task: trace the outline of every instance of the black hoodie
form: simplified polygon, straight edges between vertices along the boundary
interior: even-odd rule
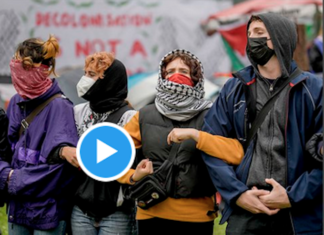
[[[96,81],[82,98],[87,99],[90,103],[90,107],[94,112],[99,113],[103,113],[114,110],[126,105],[125,98],[126,100],[128,92],[127,85],[128,80],[125,66],[119,60],[115,59],[111,65],[104,73],[104,78]]]
[[[287,96],[289,89],[288,85],[280,92],[278,100],[275,103],[274,108],[269,112],[257,133],[255,147],[252,161],[247,182],[247,187],[257,186],[258,188],[271,189],[265,182],[265,178],[273,178],[283,186],[285,187],[287,183],[286,174],[287,176],[287,162],[285,148],[284,130],[286,117],[284,117]],[[289,76],[293,72],[292,61],[293,53],[296,47],[297,37],[296,27],[294,23],[284,17],[274,13],[267,13],[258,15],[266,27],[272,41],[275,53],[279,61],[281,69],[281,76],[271,83],[265,78],[261,76],[257,68],[257,64],[249,56],[249,58],[257,76],[256,82],[250,87],[255,101],[254,107],[249,107],[250,110],[253,109],[258,113],[266,102],[276,90]],[[248,28],[250,23],[249,21]]]
[[[292,73],[291,68],[291,64],[293,56],[293,53],[296,47],[297,43],[297,36],[296,25],[290,20],[278,14],[274,13],[264,13],[265,14],[256,15],[261,18],[269,34],[274,48],[275,54],[279,60],[282,74],[281,77],[286,79]],[[249,54],[247,54],[250,61],[253,67],[257,70],[257,64],[250,58]],[[251,22],[249,21],[247,26],[247,30]]]

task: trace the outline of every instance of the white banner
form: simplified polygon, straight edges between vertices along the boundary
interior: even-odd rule
[[[61,52],[57,60],[57,69],[62,69],[66,67],[83,65],[86,55],[99,51],[111,51],[115,53],[116,57],[124,63],[130,74],[141,72],[156,71],[160,60],[168,51],[178,48],[187,49],[198,56],[204,64],[206,77],[210,77],[216,72],[230,72],[231,64],[223,46],[219,35],[207,36],[199,24],[208,17],[208,16],[231,6],[233,1],[196,0],[58,0],[1,0],[0,21],[0,75],[9,75],[9,62],[18,43],[30,37],[38,37],[46,41],[49,34],[53,34],[60,40]]]

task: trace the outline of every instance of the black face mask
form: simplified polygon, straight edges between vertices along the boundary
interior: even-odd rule
[[[265,65],[270,59],[274,54],[274,50],[270,49],[267,45],[267,40],[269,40],[265,37],[261,37],[259,38],[248,38],[248,41],[247,52],[249,56],[253,61],[254,62],[260,65]]]

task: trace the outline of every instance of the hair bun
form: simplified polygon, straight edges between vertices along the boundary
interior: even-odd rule
[[[59,45],[57,40],[54,36],[50,34],[49,38],[45,43],[44,41],[43,50],[43,57],[44,59],[55,58],[59,52]]]

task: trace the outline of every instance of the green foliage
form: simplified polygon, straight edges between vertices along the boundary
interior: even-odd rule
[[[67,4],[78,9],[79,8],[88,8],[92,6],[93,5],[93,1],[92,0],[79,3],[74,2],[76,1],[70,0],[66,0]]]
[[[1,207],[0,210],[0,229],[2,233],[2,235],[8,235],[8,227],[7,218],[6,211],[6,207]]]
[[[121,7],[126,5],[130,3],[130,0],[106,0],[106,3],[113,6],[117,7]]]
[[[221,218],[220,214],[214,221],[214,230],[213,235],[225,235],[226,227],[227,223],[223,224],[224,225],[219,225],[219,222]]]
[[[32,0],[33,2],[43,5],[53,5],[58,3],[60,1],[58,0]]]

